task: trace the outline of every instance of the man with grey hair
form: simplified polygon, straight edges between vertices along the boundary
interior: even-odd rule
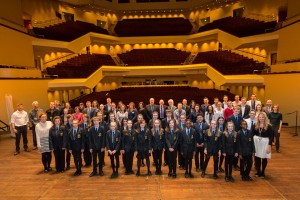
[[[39,122],[39,113],[43,112],[43,110],[39,108],[39,104],[38,101],[33,101],[32,104],[32,110],[30,110],[29,115],[29,121],[31,124],[32,133],[33,137],[33,150],[36,150],[37,149],[37,145],[36,134],[35,127]]]

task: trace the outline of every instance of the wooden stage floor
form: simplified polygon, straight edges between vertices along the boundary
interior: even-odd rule
[[[276,153],[273,146],[272,158],[268,163],[266,174],[266,179],[254,178],[254,171],[250,172],[254,180],[253,182],[242,182],[239,175],[239,172],[235,171],[233,175],[235,179],[235,183],[226,183],[224,180],[224,174],[220,174],[220,178],[216,180],[212,179],[212,158],[209,164],[207,171],[208,175],[204,178],[200,178],[200,172],[196,173],[193,161],[193,169],[194,179],[188,179],[184,178],[184,171],[179,170],[177,179],[171,179],[167,177],[167,167],[163,167],[164,176],[158,176],[154,175],[150,177],[144,176],[136,177],[135,175],[125,176],[123,167],[120,168],[120,176],[116,179],[110,179],[111,171],[108,155],[106,158],[106,165],[104,168],[105,177],[101,177],[97,176],[90,178],[89,175],[92,171],[92,167],[87,168],[83,167],[83,174],[77,178],[73,176],[75,169],[71,157],[71,169],[61,174],[57,174],[53,172],[44,175],[40,156],[35,150],[28,153],[21,151],[21,154],[14,156],[14,139],[8,134],[0,135],[0,200],[20,199],[24,200],[31,199],[47,199],[51,200],[60,199],[152,199],[300,199],[300,136],[294,138],[291,133],[292,129],[284,128],[281,139],[281,153]],[[30,132],[29,137],[29,146],[32,147],[32,138]],[[141,172],[146,174],[146,167],[143,167]],[[54,170],[54,156],[51,165]],[[155,170],[151,165],[153,175]]]

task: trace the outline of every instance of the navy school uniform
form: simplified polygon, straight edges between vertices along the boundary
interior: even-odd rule
[[[182,130],[181,139],[181,154],[182,154],[185,161],[185,164],[186,174],[190,174],[191,175],[192,162],[193,156],[196,150],[196,135],[195,128],[194,130],[191,126],[190,128],[186,128]]]
[[[204,160],[204,139],[205,131],[209,128],[208,124],[203,121],[200,123],[198,122],[194,123],[193,128],[195,129],[196,139],[196,145],[199,144],[199,145],[203,144],[203,146],[201,147],[196,147],[195,160],[195,164],[197,172],[199,169],[203,170]]]
[[[68,137],[68,149],[71,150],[74,158],[74,162],[77,170],[77,172],[81,173],[82,161],[81,149],[82,150],[84,150],[85,143],[84,136],[84,132],[82,128],[78,127],[76,130],[73,128],[70,129]]]
[[[168,159],[169,171],[168,175],[171,176],[176,177],[177,155],[178,147],[180,139],[180,133],[178,129],[172,130],[168,130],[168,128],[165,132],[165,141],[166,151],[168,155]],[[169,148],[173,148],[175,150],[171,152],[169,149]]]
[[[133,129],[124,130],[122,136],[122,147],[121,149],[125,151],[124,155],[125,157],[124,159],[125,163],[124,163],[126,171],[125,174],[133,173],[132,166],[133,166],[134,148],[134,140],[135,138],[134,133],[135,133]]]
[[[103,170],[104,155],[104,151],[106,139],[105,131],[103,127],[101,126],[97,127],[95,126],[91,126],[93,127],[89,128],[89,149],[92,149],[93,168],[93,173],[96,174],[97,172],[97,165],[99,168],[99,175],[103,175]],[[97,159],[98,158],[99,163],[98,165]],[[100,150],[103,149],[103,151]]]
[[[65,132],[67,140],[66,139],[67,144],[66,159],[66,170],[70,168],[70,165],[71,155],[69,151],[70,150],[68,144],[68,139],[70,132],[71,128],[72,130],[72,125],[71,123],[67,123],[65,126]]]
[[[156,174],[161,175],[162,173],[161,169],[162,163],[162,156],[163,150],[165,147],[165,137],[164,130],[161,128],[157,130],[154,128],[151,130],[152,134],[152,143],[151,141],[152,146],[153,152],[152,151],[154,161],[156,168]]]
[[[178,162],[180,169],[184,169],[185,167],[185,161],[183,155],[181,153],[181,147],[182,149],[181,144],[179,141],[178,152]],[[186,126],[185,123],[180,123],[182,122],[178,123],[177,128],[179,129],[180,133],[181,135],[182,133],[182,131],[185,127]]]
[[[84,134],[83,135],[85,141],[83,157],[84,157],[85,166],[90,166],[92,162],[92,156],[89,150],[89,137],[90,133],[89,130],[91,126],[90,125],[86,123],[83,123],[79,125],[83,130]]]
[[[49,131],[49,141],[50,149],[53,150],[55,159],[56,167],[56,171],[58,172],[62,172],[64,171],[65,163],[65,150],[67,146],[67,135],[63,126],[57,126],[59,127],[53,126]]]
[[[108,130],[106,134],[106,149],[112,151],[116,150],[116,153],[112,155],[109,154],[111,162],[111,166],[113,171],[113,175],[116,174],[118,174],[119,162],[120,149],[121,139],[121,133],[117,129],[113,131],[109,130]],[[116,159],[116,164],[115,162]]]
[[[240,169],[241,175],[243,180],[248,179],[249,179],[249,177],[253,162],[252,157],[253,153],[255,153],[254,143],[253,139],[253,135],[250,131],[246,129],[246,130],[241,129],[238,133],[238,142],[239,147],[238,147],[240,158]]]

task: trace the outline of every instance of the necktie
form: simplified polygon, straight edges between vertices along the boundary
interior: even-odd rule
[[[252,104],[252,109],[255,109],[255,101],[253,101]]]
[[[190,134],[190,130],[188,128],[187,130],[187,136],[191,135]]]
[[[221,125],[219,129],[222,133],[223,130],[223,127]]]
[[[199,125],[199,129],[202,129],[202,122],[200,122]]]
[[[59,131],[59,127],[56,127],[56,131],[58,132]]]
[[[86,125],[88,124],[84,123],[84,128],[86,128]]]
[[[254,121],[252,119],[251,124],[250,130],[252,130],[254,125]]]
[[[236,115],[235,118],[236,122],[238,119],[238,117]]]
[[[244,135],[246,135],[246,131],[244,131]]]
[[[75,140],[76,139],[75,134],[76,136],[77,131],[78,130],[74,129],[73,134],[73,139]]]
[[[98,127],[95,127],[95,131],[98,132]]]
[[[215,136],[215,131],[212,131],[213,136]]]
[[[171,136],[173,137],[174,132],[175,131],[171,130]]]
[[[112,142],[114,145],[115,132],[116,131],[113,131],[112,136]]]
[[[160,133],[159,132],[158,128],[157,130],[156,128],[156,134]]]
[[[160,118],[163,118],[164,114],[163,112],[163,108],[164,107],[160,106]]]
[[[153,113],[153,106],[151,104],[151,110]]]

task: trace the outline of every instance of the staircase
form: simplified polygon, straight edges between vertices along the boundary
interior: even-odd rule
[[[1,120],[0,121],[0,134],[9,133],[10,133],[10,126]]]
[[[112,56],[111,56],[113,60],[117,66],[127,66],[127,64],[126,64],[116,55]]]
[[[196,57],[197,57],[198,53],[196,52],[192,52],[186,59],[184,62],[184,63],[181,64],[185,65],[192,64]]]

